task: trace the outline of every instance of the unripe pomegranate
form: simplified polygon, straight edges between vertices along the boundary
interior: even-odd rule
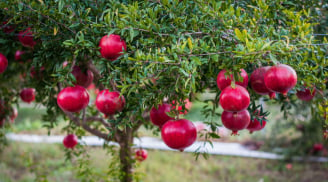
[[[223,111],[222,115],[221,116],[222,124],[228,129],[232,130],[232,135],[238,135],[238,131],[244,129],[249,125],[250,121],[250,115],[248,111],[246,109],[239,112],[233,112]]]
[[[147,150],[143,149],[140,149],[136,150],[135,154],[135,158],[139,161],[141,162],[142,161],[146,160],[148,156],[148,154]]]
[[[218,88],[222,91],[223,90],[228,86],[230,86],[233,79],[233,75],[227,76],[225,75],[226,71],[227,70],[221,70],[217,76],[217,84]],[[236,79],[238,78],[235,78],[236,84],[241,86],[247,88],[248,82],[248,77],[247,72],[243,69],[241,69],[240,75],[243,79],[243,81],[241,82]]]
[[[304,101],[308,101],[312,100],[315,95],[316,91],[316,89],[314,89],[313,88],[312,93],[310,89],[306,88],[305,89],[297,91],[297,93],[296,94],[299,99]]]
[[[6,57],[1,53],[0,54],[0,74],[4,72],[7,68],[8,64],[8,61]]]
[[[171,111],[171,107],[170,104],[162,103],[164,104],[159,105],[157,108],[153,107],[150,112],[150,119],[153,124],[159,127],[162,127],[163,124],[168,121],[174,119],[166,114],[166,113]]]
[[[111,34],[110,35],[106,35],[102,37],[99,44],[101,56],[112,61],[116,60],[119,56],[123,55],[123,53],[122,52],[127,50],[126,44],[124,40],[123,41],[119,35]]]
[[[256,120],[258,119],[255,119],[251,120],[251,121],[247,127],[247,128],[250,132],[251,133],[255,132],[253,131],[258,131],[263,129],[265,127],[266,123],[266,122],[264,119],[262,122],[262,126],[260,122],[261,121]]]
[[[30,103],[35,100],[35,89],[33,88],[24,88],[20,93],[20,95],[21,99],[25,102]]]
[[[186,111],[182,112],[183,108],[182,106],[178,106],[178,109],[177,109],[179,112],[179,114],[187,114],[191,108],[192,106],[192,102],[189,101],[189,99],[185,99],[184,101],[185,105],[184,104],[185,110]],[[174,101],[172,101],[172,105],[171,105],[173,110],[176,110],[176,102]]]
[[[36,43],[33,39],[33,35],[31,29],[32,28],[28,28],[24,31],[19,32],[18,38],[21,43],[23,46],[33,48],[36,44]]]
[[[78,138],[77,136],[73,134],[70,134],[66,136],[63,140],[63,144],[65,148],[72,149],[78,144]]]
[[[85,88],[78,85],[77,85],[73,87],[67,87],[60,91],[60,92],[57,97],[57,103],[60,108],[64,111],[69,112],[78,112],[87,107],[89,102],[89,95],[86,89]]]
[[[182,151],[187,147],[193,144],[195,141],[197,137],[197,132],[196,128],[193,123],[188,120],[184,119],[174,121],[174,120],[167,121],[163,126],[161,130],[161,135],[163,140],[165,144],[171,148],[176,149]]]
[[[258,68],[256,70],[255,69],[251,75],[250,80],[250,84],[253,90],[257,93],[261,95],[269,95],[271,99],[275,97],[275,93],[269,90],[266,86],[264,80],[264,76],[267,71],[272,67],[270,66],[267,66]]]
[[[294,69],[291,67],[287,65],[284,64],[280,64],[276,66],[272,66],[265,74],[264,78],[265,84],[268,89],[272,91],[281,93],[286,96],[288,91],[294,87],[296,85],[297,81],[297,75]]]
[[[220,104],[224,110],[229,111],[240,111],[245,109],[249,106],[250,102],[250,97],[248,92],[244,87],[237,85],[236,84],[234,89],[232,86],[230,86],[226,87],[221,93],[220,98]]]
[[[73,69],[72,73],[74,76],[76,80],[76,83],[73,84],[78,85],[85,87],[85,88],[89,87],[89,86],[93,81],[94,76],[92,72],[93,71],[88,70],[88,69],[84,71],[78,66],[74,66]]]
[[[17,50],[15,53],[15,59],[16,61],[20,60],[22,55],[26,53],[25,52],[20,50]]]
[[[97,109],[101,112],[105,114],[105,117],[107,117],[116,113],[122,111],[125,105],[125,99],[123,95],[120,96],[120,92],[115,91],[111,92],[107,89],[100,91],[96,98],[96,102],[95,102]]]

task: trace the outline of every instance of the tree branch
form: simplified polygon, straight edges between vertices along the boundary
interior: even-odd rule
[[[111,129],[113,128],[109,123],[105,121],[106,120],[100,117],[91,116],[86,118],[86,122],[97,121],[103,124],[106,128]]]
[[[70,119],[71,120],[78,126],[84,127],[82,128],[84,129],[90,133],[101,138],[105,139],[107,141],[111,141],[115,139],[113,138],[108,134],[103,133],[95,129],[90,127],[90,126],[85,123],[80,123],[80,119],[79,118],[74,116],[72,113],[68,112],[64,112]]]

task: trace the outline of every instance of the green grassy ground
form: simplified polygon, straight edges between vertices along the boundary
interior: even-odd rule
[[[277,161],[258,159],[220,156],[212,156],[207,160],[200,158],[196,161],[194,156],[189,153],[149,150],[148,159],[138,165],[137,171],[143,174],[142,182],[197,182],[201,181],[208,182],[215,182],[219,181],[228,182],[283,182],[328,182],[328,165],[315,163],[293,163],[293,169],[287,170],[284,163]],[[53,182],[70,182],[81,181],[75,177],[76,164],[65,160],[63,147],[58,144],[33,144],[17,143],[13,142],[7,147],[0,156],[0,182],[35,182],[37,177],[47,176],[47,180]],[[91,167],[99,174],[106,175],[107,166],[110,158],[103,149],[99,148],[89,148],[88,151],[92,160]]]

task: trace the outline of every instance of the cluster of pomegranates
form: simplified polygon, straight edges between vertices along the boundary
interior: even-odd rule
[[[63,111],[68,112],[78,112],[87,107],[89,100],[89,95],[86,89],[90,86],[93,81],[94,76],[92,71],[79,66],[74,66],[72,72],[76,80],[75,86],[71,87],[67,87],[60,91],[57,97],[57,101],[58,105]],[[124,95],[123,97],[119,92],[106,89],[101,91],[97,95],[95,103],[96,107],[101,112],[107,117],[121,111],[124,107],[125,103]],[[126,45],[125,41],[120,39],[122,38],[119,35],[112,34],[106,35],[101,39],[99,44],[100,50],[101,55],[105,58],[109,60],[113,61],[123,54],[122,52],[126,49]]]
[[[221,106],[224,110],[221,116],[222,124],[228,129],[232,130],[232,135],[237,135],[239,130],[245,129],[247,128],[251,133],[264,128],[266,121],[259,122],[257,119],[250,120],[250,114],[247,109],[250,103],[250,96],[247,89],[248,83],[248,76],[245,70],[241,68],[239,75],[242,79],[241,81],[234,79],[233,75],[226,75],[226,70],[220,71],[217,77],[217,86],[222,91],[219,100]],[[270,98],[274,98],[276,92],[280,93],[286,96],[288,91],[292,89],[297,84],[297,76],[295,70],[289,66],[284,64],[280,64],[275,66],[267,66],[258,68],[251,73],[250,82],[250,86],[257,94],[264,95],[269,95]],[[297,96],[302,100],[311,100],[316,92],[312,92],[308,89],[297,92]],[[259,112],[252,113],[259,116]]]
[[[173,104],[169,104],[165,103],[152,108],[150,112],[150,118],[152,123],[157,126],[161,129],[161,136],[165,144],[171,148],[176,149],[182,151],[194,143],[197,137],[197,131],[195,125],[190,121],[186,119],[178,119],[176,120],[168,115],[168,113],[176,109],[178,110],[179,114],[186,114],[188,111],[182,112],[182,106],[177,106],[179,107],[173,106],[177,103],[173,101]],[[190,109],[191,105],[190,101],[188,99],[184,101],[186,109]]]

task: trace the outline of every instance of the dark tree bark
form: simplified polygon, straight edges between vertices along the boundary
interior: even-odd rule
[[[121,169],[121,182],[132,182],[133,180],[133,164],[134,162],[132,158],[133,156],[132,148],[133,142],[133,130],[130,128],[126,128],[126,129],[124,132],[120,133],[119,142],[120,148],[119,153]]]

